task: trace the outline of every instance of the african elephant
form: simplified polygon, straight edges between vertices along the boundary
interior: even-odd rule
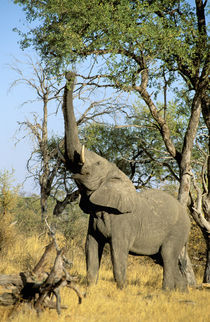
[[[95,153],[88,150],[81,146],[79,139],[77,126],[74,113],[72,96],[75,77],[73,73],[66,73],[67,82],[64,93],[63,109],[65,128],[65,163],[69,170],[73,173],[73,177],[79,188],[81,196],[80,203],[80,207],[85,213],[90,214],[89,225],[86,242],[86,251],[87,279],[89,284],[97,281],[100,263],[103,250],[105,244],[109,242],[110,246],[114,277],[118,287],[122,288],[125,282],[128,254],[143,255],[147,255],[152,256],[156,254],[161,254],[163,266],[163,289],[185,289],[187,285],[186,279],[180,272],[178,264],[178,257],[184,245],[186,245],[190,228],[190,222],[185,210],[179,202],[170,195],[164,192],[156,190],[148,190],[141,193],[137,192],[129,178],[113,164]]]

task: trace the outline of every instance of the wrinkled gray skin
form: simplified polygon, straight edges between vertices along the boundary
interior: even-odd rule
[[[73,86],[71,82],[70,86],[65,88],[63,109],[65,124],[65,142],[66,150],[65,157],[67,166],[74,174],[73,176],[80,190],[81,195],[80,206],[85,213],[90,214],[89,225],[86,243],[87,278],[89,284],[93,283],[97,281],[100,263],[103,250],[105,244],[109,242],[110,246],[114,277],[118,287],[121,288],[125,285],[128,254],[141,255],[147,255],[151,256],[161,254],[163,266],[163,289],[179,289],[184,290],[187,285],[186,279],[180,272],[178,264],[178,257],[183,247],[187,241],[190,228],[190,221],[184,209],[178,201],[170,195],[164,192],[155,190],[150,190],[140,193],[136,191],[132,183],[124,173],[118,169],[116,165],[94,153],[85,149],[85,161],[81,156],[81,145],[78,138],[76,123],[73,110],[72,97]],[[72,74],[68,74],[66,79],[71,80]]]

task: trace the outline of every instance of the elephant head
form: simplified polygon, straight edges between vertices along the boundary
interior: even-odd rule
[[[73,92],[75,75],[72,73],[67,73],[66,76],[67,82],[65,87],[64,96],[63,111],[65,127],[65,159],[67,168],[73,173],[73,177],[80,190],[82,196],[86,196],[88,201],[94,205],[114,209],[120,213],[129,213],[133,208],[133,198],[136,191],[132,183],[129,179],[115,164],[108,161],[104,158],[91,151],[87,150],[84,146],[81,145],[78,134],[78,130],[73,107]]]

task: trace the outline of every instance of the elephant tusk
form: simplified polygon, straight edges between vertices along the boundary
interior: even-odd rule
[[[83,144],[81,152],[81,163],[84,164],[85,162],[85,147]]]

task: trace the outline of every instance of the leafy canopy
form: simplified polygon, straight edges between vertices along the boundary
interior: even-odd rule
[[[142,53],[147,63],[153,65],[153,72],[156,76],[160,70],[157,66],[165,66],[173,71],[184,67],[188,72],[191,81],[199,71],[201,63],[205,61],[206,53],[206,44],[201,38],[196,22],[195,8],[191,7],[188,1],[176,0],[172,1],[160,0],[148,1],[112,0],[107,1],[95,0],[46,0],[42,1],[36,0],[14,0],[14,2],[22,5],[26,13],[26,17],[29,22],[37,21],[38,23],[26,34],[22,34],[22,48],[33,45],[45,59],[50,60],[55,69],[66,68],[66,64],[71,64],[90,55],[97,60],[99,55],[106,59],[106,72],[115,84],[133,84],[140,75]]]

